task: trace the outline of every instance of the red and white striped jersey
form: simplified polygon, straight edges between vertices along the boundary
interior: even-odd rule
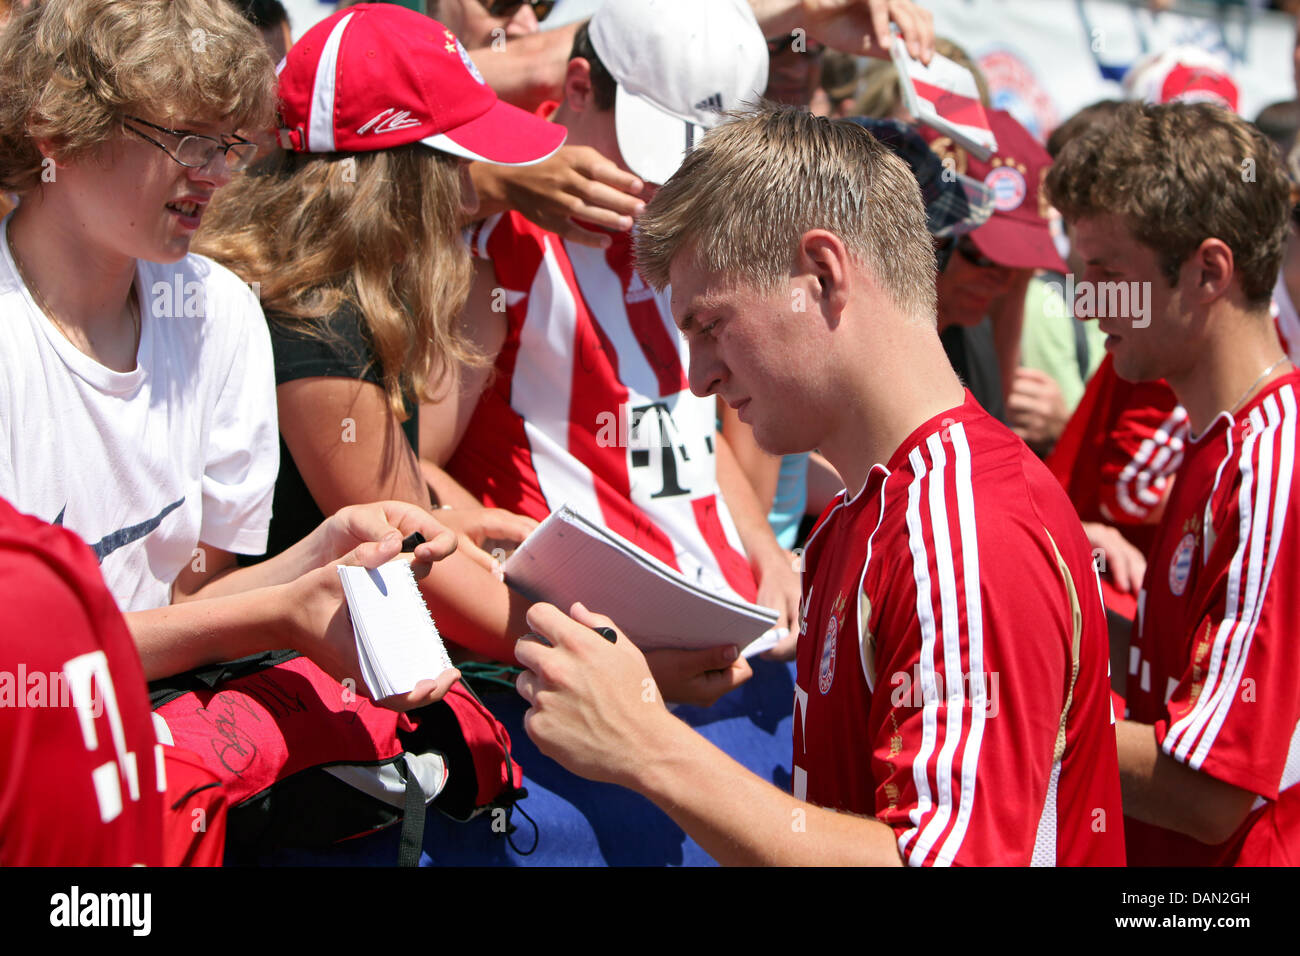
[[[1127,698],[1130,719],[1155,726],[1156,739],[1163,751],[1191,768],[1260,795],[1251,814],[1230,840],[1214,848],[1165,829],[1127,821],[1130,862],[1149,865],[1300,864],[1300,681],[1300,500],[1292,498],[1295,471],[1300,373],[1294,371],[1270,384],[1235,416],[1221,414],[1198,439],[1189,440],[1184,461],[1159,528],[1145,577],[1130,656]]]
[[[514,212],[485,219],[470,235],[473,254],[492,261],[509,328],[494,373],[446,470],[482,502],[541,519],[563,503],[617,532],[703,586],[755,599],[755,582],[733,522],[717,486],[715,462],[716,412],[714,399],[695,397],[688,388],[686,347],[671,318],[668,290],[656,294],[635,271],[631,236],[613,233],[610,248],[599,250],[564,241]]]
[[[1055,449],[1046,461],[1066,489],[1082,520],[1103,522],[1120,527],[1144,551],[1154,531],[1142,525],[1165,498],[1171,478],[1181,462],[1187,431],[1187,415],[1164,380],[1134,383],[1123,380],[1114,371],[1113,357],[1108,354],[1101,362]]]
[[[877,818],[894,828],[901,857],[910,865],[1123,865],[1124,849],[1117,759],[1109,692],[1107,632],[1088,543],[1060,486],[1022,442],[984,412],[968,391],[965,403],[927,421],[902,443],[886,466],[875,465],[862,492],[832,504],[807,545],[794,722],[793,793],[815,804]]]

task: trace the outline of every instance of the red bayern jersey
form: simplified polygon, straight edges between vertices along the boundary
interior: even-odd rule
[[[862,491],[833,505],[807,544],[794,726],[793,790],[798,798],[842,811],[874,816],[894,828],[901,857],[910,865],[1123,865],[1124,850],[1117,760],[1109,693],[1107,634],[1089,547],[1073,510],[1058,484],[1022,442],[984,412],[968,391],[965,403],[926,422],[902,443],[887,465],[874,467]]]
[[[1165,381],[1130,383],[1115,374],[1113,357],[1108,353],[1089,382],[1084,395],[1046,464],[1066,489],[1081,519],[1116,525],[1145,553],[1154,533],[1154,525],[1145,523],[1165,497],[1173,475],[1181,463],[1187,431],[1187,415]]]
[[[718,489],[715,468],[716,410],[714,399],[695,397],[688,388],[685,344],[672,321],[667,290],[657,294],[635,271],[631,236],[613,233],[607,251],[566,242],[514,212],[485,219],[471,234],[471,249],[493,264],[507,319],[507,335],[496,361],[494,377],[482,395],[461,442],[445,468],[483,503],[542,519],[563,503],[618,533],[702,585],[754,600],[757,589],[733,522]]]
[[[1300,526],[1300,502],[1292,495],[1297,444],[1297,396],[1300,372],[1293,371],[1270,384],[1234,417],[1222,413],[1199,438],[1190,441],[1150,556],[1130,656],[1127,697],[1130,719],[1152,725],[1162,751],[1191,768],[1260,795],[1249,817],[1228,841],[1213,848],[1170,830],[1127,821],[1130,860],[1137,865],[1255,865],[1300,863],[1300,727]]]
[[[163,748],[158,744],[141,665],[132,638],[89,548],[72,533],[21,514],[0,499],[0,865],[157,865],[163,862],[164,789]]]

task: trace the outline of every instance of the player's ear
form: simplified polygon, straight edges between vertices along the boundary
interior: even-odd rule
[[[591,79],[591,69],[589,61],[581,57],[574,57],[568,61],[564,83],[564,99],[567,106],[572,110],[580,112],[593,108],[594,95]]]
[[[852,278],[848,250],[839,236],[825,229],[814,229],[804,233],[799,242],[796,266],[798,271],[816,282],[812,292],[833,317],[837,318],[847,305]]]
[[[1231,248],[1221,240],[1216,238],[1206,238],[1192,253],[1190,266],[1196,281],[1196,301],[1206,304],[1227,293],[1235,272],[1235,261]]]

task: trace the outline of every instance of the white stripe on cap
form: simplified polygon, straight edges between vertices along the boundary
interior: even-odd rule
[[[558,145],[549,153],[539,158],[520,162],[508,163],[496,158],[491,158],[480,154],[456,142],[445,134],[439,133],[425,138],[419,141],[427,146],[452,155],[470,160],[486,162],[494,165],[511,166],[528,166],[542,161],[553,155],[560,149]]]
[[[312,100],[309,110],[309,124],[307,135],[306,150],[310,152],[332,152],[335,148],[333,119],[335,102],[338,53],[343,33],[354,14],[349,13],[334,26],[325,44],[318,62],[314,78]]]

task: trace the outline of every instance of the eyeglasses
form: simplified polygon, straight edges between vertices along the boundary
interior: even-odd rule
[[[132,116],[123,118],[123,128],[139,136],[165,152],[177,163],[187,168],[199,168],[207,166],[219,153],[223,153],[228,170],[235,172],[244,169],[253,161],[258,151],[258,145],[238,136],[228,137],[235,141],[227,144],[216,138],[183,130],[169,129]],[[127,124],[127,120],[178,138],[178,142],[174,152],[147,134]]]
[[[556,0],[481,0],[488,10],[489,14],[495,17],[509,16],[514,14],[519,7],[526,5],[531,7],[536,18],[540,22],[545,20],[555,5]]]

